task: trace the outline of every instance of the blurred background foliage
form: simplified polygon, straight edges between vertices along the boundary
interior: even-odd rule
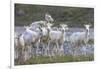
[[[31,24],[31,23],[36,21],[45,20],[44,18],[45,14],[46,13],[48,12],[52,17],[54,20],[54,25],[56,25],[56,26],[60,24],[61,23],[68,24],[68,26],[73,27],[85,27],[82,25],[87,24],[91,24],[93,28],[94,26],[94,8],[90,8],[78,7],[69,7],[65,6],[67,7],[63,6],[55,6],[39,5],[23,4],[15,4],[15,26],[20,26],[27,25]]]

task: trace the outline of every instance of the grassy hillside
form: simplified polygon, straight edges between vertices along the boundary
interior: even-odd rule
[[[59,25],[59,23],[64,23],[70,25],[68,26],[79,27],[83,27],[83,24],[92,24],[92,28],[94,25],[94,10],[93,8],[89,8],[75,7],[69,7],[65,6],[67,7],[55,6],[49,6],[39,5],[23,4],[15,4],[15,25],[17,26],[28,25],[33,22],[35,21],[44,20],[44,16],[46,12],[50,13],[52,17],[53,17],[55,21],[54,20],[55,25]]]

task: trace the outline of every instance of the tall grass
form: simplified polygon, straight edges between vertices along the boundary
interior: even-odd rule
[[[50,57],[52,58],[48,57],[40,56],[36,58],[35,56],[35,58],[31,58],[24,63],[24,65],[35,64],[42,64],[55,63],[61,63],[70,62],[74,62],[87,61],[93,61],[94,59],[94,55],[88,55],[84,56],[84,55],[74,57],[71,55],[66,55],[64,56],[60,56]],[[15,62],[15,65],[20,65],[19,62],[18,64],[16,60]]]

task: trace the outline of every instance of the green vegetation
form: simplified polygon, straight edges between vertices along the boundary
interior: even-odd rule
[[[65,6],[67,7],[61,6],[63,7],[59,6],[52,6],[38,5],[22,4],[15,4],[15,25],[18,26],[24,25],[28,25],[35,21],[44,20],[44,17],[45,13],[48,13],[46,12],[50,13],[50,14],[54,19],[55,20],[54,23],[56,26],[60,24],[60,23],[64,23],[69,25],[67,26],[74,27],[83,27],[83,24],[91,24],[93,28],[94,24],[94,9],[92,8],[74,7],[69,7]]]
[[[24,63],[24,65],[27,64],[25,65],[32,64],[43,64],[52,63],[56,63],[69,62],[74,62],[87,61],[93,61],[94,60],[94,56],[92,55],[88,55],[84,56],[84,55],[74,57],[71,55],[67,55],[65,56],[59,56],[53,57],[49,58],[51,57],[46,57],[40,56],[36,58],[31,58]],[[18,65],[19,65],[16,60],[15,64]]]
[[[88,44],[91,44],[89,45],[94,44],[94,39],[89,39]]]

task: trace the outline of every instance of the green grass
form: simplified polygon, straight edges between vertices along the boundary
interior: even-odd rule
[[[87,43],[88,44],[92,45],[93,43],[94,45],[94,39],[89,39]],[[82,45],[81,44],[85,45],[85,41],[83,40],[78,40],[78,45]]]
[[[83,56],[83,55],[75,57],[74,57],[70,55],[65,55],[67,56],[59,56],[53,57],[49,58],[51,57],[46,57],[40,56],[36,58],[31,58],[24,63],[24,65],[35,64],[43,64],[54,63],[58,63],[71,62],[75,62],[88,61],[93,61],[94,59],[94,55]],[[20,65],[19,62],[18,64],[16,60],[15,62],[15,65]]]
[[[94,39],[89,39],[88,44],[94,44]]]

